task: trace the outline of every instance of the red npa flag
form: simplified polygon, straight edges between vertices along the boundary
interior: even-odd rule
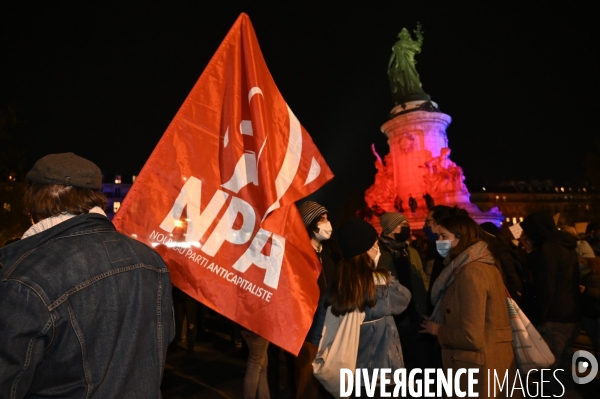
[[[208,306],[290,352],[297,354],[310,327],[319,296],[317,281],[321,268],[294,202],[312,193],[334,176],[313,142],[285,102],[268,71],[248,16],[242,13],[231,29],[159,142],[135,182],[114,219],[118,230],[158,249],[168,263],[173,284]]]

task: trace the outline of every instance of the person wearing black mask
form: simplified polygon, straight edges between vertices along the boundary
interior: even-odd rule
[[[421,315],[426,313],[428,309],[427,300],[427,288],[429,283],[417,251],[409,245],[411,234],[410,226],[407,220],[401,213],[389,212],[380,216],[380,223],[382,230],[379,240],[381,254],[378,262],[378,266],[389,270],[396,279],[411,292],[412,298],[406,311],[395,318],[401,341],[406,344],[402,346],[407,368],[416,367],[421,368],[430,367],[428,354],[433,347],[434,341],[418,333]]]

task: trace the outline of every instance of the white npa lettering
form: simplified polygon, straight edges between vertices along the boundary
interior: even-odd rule
[[[261,228],[254,234],[257,215],[252,205],[240,197],[232,196],[221,190],[216,190],[205,208],[201,210],[201,201],[203,184],[201,180],[191,175],[182,188],[171,209],[160,224],[160,228],[168,233],[172,233],[175,228],[179,223],[185,208],[187,217],[187,228],[185,240],[188,245],[192,245],[199,249],[205,256],[215,257],[226,241],[235,245],[244,246],[248,245],[241,257],[234,262],[232,267],[240,273],[245,273],[249,267],[254,266],[265,270],[264,284],[274,289],[278,287],[285,250],[285,238],[279,235]],[[150,239],[162,242],[167,239],[168,234],[153,232]],[[262,252],[267,243],[271,242],[269,254]],[[208,233],[205,243],[200,244],[200,239]],[[198,255],[194,253],[190,260],[197,262]],[[210,226],[217,220],[217,223],[213,230],[209,231]],[[225,209],[219,220],[215,218]],[[238,220],[242,222],[240,226],[235,225]],[[201,254],[199,259],[205,259]]]

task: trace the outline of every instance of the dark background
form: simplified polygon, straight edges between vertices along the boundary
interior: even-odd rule
[[[383,1],[353,2],[172,1],[166,2],[19,2],[0,6],[0,105],[19,120],[10,130],[13,140],[4,140],[2,145],[26,150],[20,168],[26,172],[38,158],[49,153],[72,151],[97,163],[105,173],[137,174],[240,12],[249,14],[266,61],[284,98],[314,140],[337,177],[312,197],[330,207],[340,208],[351,198],[358,200],[374,179],[375,167],[369,144],[374,143],[382,156],[388,152],[386,138],[379,130],[393,107],[386,70],[392,47],[402,26],[413,29],[420,20],[426,35],[422,53],[416,57],[423,88],[453,120],[447,132],[453,160],[464,169],[467,185],[494,184],[504,180],[552,179],[563,184],[582,184],[587,177],[583,159],[596,151],[593,142],[597,137],[597,106],[599,94],[597,13],[591,9],[595,2],[524,3],[413,1]]]

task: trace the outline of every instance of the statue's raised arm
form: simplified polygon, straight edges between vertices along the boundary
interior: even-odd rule
[[[425,101],[429,101],[430,97],[423,91],[419,76],[415,66],[417,61],[413,57],[420,52],[423,41],[423,34],[420,23],[414,32],[417,40],[413,40],[412,36],[406,28],[402,29],[398,36],[399,39],[392,48],[392,53],[388,65],[388,74],[390,81],[391,89],[395,103],[397,104],[420,100]]]
[[[419,23],[417,23],[417,27],[414,31],[415,36],[417,37],[417,43],[420,49],[421,45],[422,46],[424,38],[421,24]]]

